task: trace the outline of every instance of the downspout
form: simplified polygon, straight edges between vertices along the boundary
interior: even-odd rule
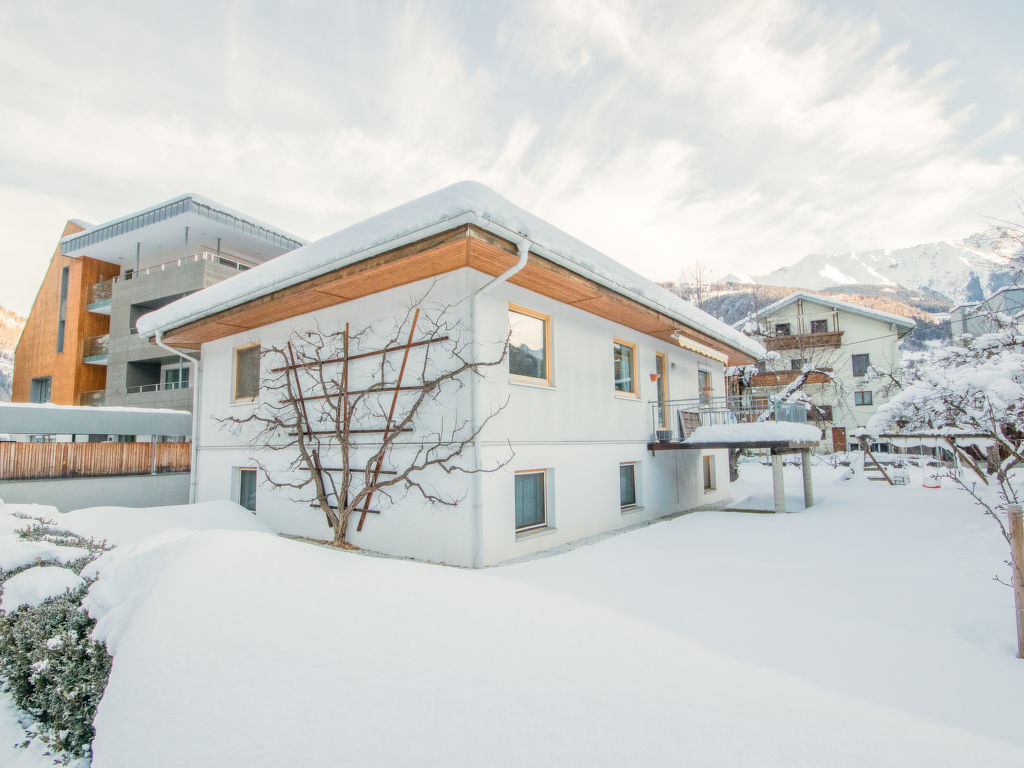
[[[197,464],[200,426],[199,410],[201,402],[201,364],[199,358],[193,357],[164,343],[162,339],[162,330],[157,330],[154,339],[156,345],[194,364],[194,375],[192,380],[193,396],[192,428],[191,443],[191,461],[189,495],[189,503],[195,503],[196,499],[198,463]],[[179,384],[181,379],[179,374]]]
[[[530,241],[524,237],[518,244],[519,259],[515,265],[477,290],[471,297],[470,306],[470,325],[473,347],[478,352],[480,348],[479,329],[477,321],[477,309],[479,298],[506,281],[524,268],[528,262]],[[478,568],[483,566],[483,533],[481,493],[482,480],[480,472],[474,472],[473,477],[473,529],[474,539],[473,566]],[[479,379],[474,376],[471,400],[471,423],[476,431],[478,423],[478,417],[481,412]],[[475,469],[480,469],[480,434],[473,440],[473,459]]]

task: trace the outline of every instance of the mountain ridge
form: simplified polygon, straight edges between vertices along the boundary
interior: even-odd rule
[[[0,402],[6,402],[10,400],[13,382],[14,352],[26,321],[26,319],[0,305]]]
[[[939,294],[955,305],[981,300],[1010,282],[1014,271],[1010,262],[1013,257],[1022,255],[1013,240],[983,233],[977,233],[961,240],[932,242],[898,249],[878,249],[840,253],[808,254],[792,264],[762,275],[752,276],[731,273],[720,279],[722,283],[767,285],[818,290],[849,286],[882,286]]]

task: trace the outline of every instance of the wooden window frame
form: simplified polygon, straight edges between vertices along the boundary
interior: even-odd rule
[[[508,311],[517,313],[544,321],[544,345],[546,378],[525,376],[520,374],[509,373],[509,379],[513,382],[548,386],[552,386],[553,380],[552,351],[552,341],[551,320],[550,316],[509,302]]]
[[[713,372],[706,368],[699,365],[697,370],[698,384],[698,402],[702,405],[710,405],[714,397],[714,383]],[[709,386],[707,387],[701,387],[701,380],[702,374],[706,376]]]
[[[637,345],[619,338],[613,338],[613,392],[618,397],[639,398],[639,385],[637,373]],[[615,345],[619,345],[629,347],[632,351],[631,362],[631,372],[632,390],[620,390],[615,385],[615,376],[617,372],[614,369],[614,359]]]
[[[871,366],[870,359],[870,353],[858,353],[856,354],[851,354],[850,358],[851,362],[851,375],[857,378],[861,378],[866,376]],[[857,365],[855,359],[861,357],[866,358],[863,372],[859,373],[857,371]]]
[[[521,527],[515,527],[515,535],[542,530],[550,527],[550,523],[548,470],[543,468],[535,468],[537,469],[518,470],[513,474],[517,477],[521,475],[531,475],[538,474],[542,475],[543,488],[542,497],[544,501],[544,518],[543,522]],[[513,497],[513,523],[515,516],[515,501]]]
[[[870,390],[859,390],[854,392],[854,406],[873,406],[873,392]],[[866,402],[864,396],[867,395]],[[857,402],[859,396],[860,402]]]
[[[707,493],[717,490],[715,472],[715,456],[706,454],[702,456],[702,483],[704,492]]]
[[[663,402],[660,410],[661,422],[660,429],[670,429],[671,427],[669,420],[669,408],[668,403],[670,398],[668,372],[669,370],[669,364],[667,356],[664,352],[655,352],[656,362],[656,373],[658,370],[658,361],[661,361],[661,371],[656,386],[656,401],[663,391],[664,393]]]
[[[623,505],[621,498],[621,484],[620,487],[620,511],[627,512],[641,508],[640,495],[638,487],[638,474],[637,470],[638,462],[636,461],[619,462],[620,473],[623,466],[632,466],[633,476],[634,500],[632,504]]]
[[[259,386],[259,356],[257,359],[257,394],[250,397],[238,397],[238,353],[243,350],[261,346],[260,342],[256,342],[233,348],[232,365],[233,365],[232,386],[232,403],[251,403],[258,400]]]

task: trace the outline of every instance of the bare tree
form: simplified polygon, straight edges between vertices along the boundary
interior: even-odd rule
[[[434,479],[458,473],[470,474],[497,471],[511,460],[512,454],[486,469],[475,465],[467,454],[484,428],[508,402],[475,420],[452,406],[470,379],[504,363],[508,350],[508,338],[496,359],[479,360],[455,306],[425,305],[422,299],[414,303],[383,333],[373,326],[324,330],[318,326],[293,332],[284,345],[261,348],[262,370],[269,372],[261,381],[259,403],[250,415],[219,420],[235,431],[248,431],[254,459],[272,487],[305,493],[301,501],[320,509],[333,531],[333,545],[346,547],[351,515],[358,513],[360,530],[367,514],[376,514],[373,500],[413,491],[431,505],[455,506],[463,499],[436,487]],[[263,458],[265,449],[284,455],[284,466],[270,466]]]
[[[695,306],[700,307],[709,298],[710,292],[715,283],[713,273],[710,267],[702,262],[695,262],[690,268],[684,269],[681,275],[680,289],[683,297],[689,299]]]

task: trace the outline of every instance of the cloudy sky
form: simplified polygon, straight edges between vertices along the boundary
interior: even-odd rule
[[[673,2],[352,2],[243,3],[239,2],[0,2],[0,305],[27,312],[66,218],[101,222],[188,191],[207,196],[312,240],[387,208],[461,179],[474,178],[654,279],[671,279],[697,260],[717,271],[764,272],[812,252],[894,247],[964,236],[984,228],[986,217],[1009,217],[1024,188],[1022,2],[920,0]]]

